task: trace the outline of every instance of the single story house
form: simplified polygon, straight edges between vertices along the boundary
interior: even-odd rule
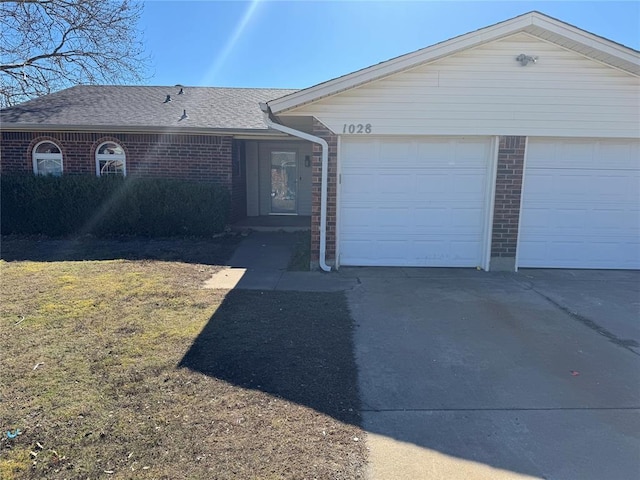
[[[69,173],[171,176],[227,185],[233,196],[232,218],[284,215],[310,216],[312,261],[326,270],[340,265],[473,267],[509,270],[528,267],[640,269],[640,52],[537,12],[531,12],[299,91],[221,88],[77,86],[2,111],[2,172]]]

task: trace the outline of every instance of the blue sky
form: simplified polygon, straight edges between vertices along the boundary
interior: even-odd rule
[[[640,46],[640,2],[557,1],[553,2],[513,1],[506,2],[418,1],[290,1],[256,0],[251,2],[231,1],[183,1],[158,0],[145,2],[145,9],[140,26],[144,32],[144,40],[151,62],[147,85],[168,85],[303,88],[507,19],[532,10],[537,10],[586,30],[639,50]]]

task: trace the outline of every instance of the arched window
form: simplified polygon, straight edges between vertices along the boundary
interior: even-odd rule
[[[96,149],[96,172],[97,176],[112,175],[126,175],[126,159],[124,150],[121,146],[113,142],[104,142]]]
[[[56,144],[50,141],[43,141],[35,146],[33,150],[33,170],[36,175],[53,175],[58,176],[62,175],[63,169],[63,162],[61,150]]]

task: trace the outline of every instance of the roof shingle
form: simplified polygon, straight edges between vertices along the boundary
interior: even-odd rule
[[[70,88],[1,110],[0,115],[3,127],[37,126],[76,127],[139,127],[178,130],[184,129],[241,130],[267,130],[258,102],[264,102],[290,94],[296,90],[248,88],[183,87],[183,94],[179,94],[180,86],[83,86]],[[165,102],[168,94],[172,97],[170,102]],[[182,119],[185,109],[188,117]]]

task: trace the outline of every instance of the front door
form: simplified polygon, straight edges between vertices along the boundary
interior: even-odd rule
[[[282,214],[297,214],[297,197],[298,183],[297,160],[295,151],[272,151],[270,168],[271,178],[271,213]]]

